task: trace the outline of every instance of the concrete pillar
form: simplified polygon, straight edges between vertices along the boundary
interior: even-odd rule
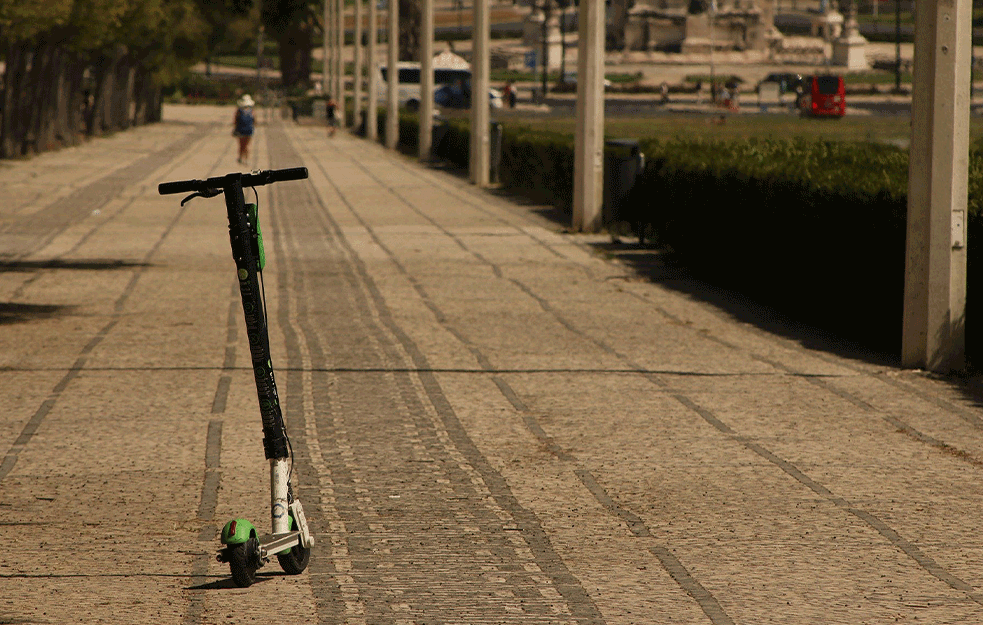
[[[345,31],[344,0],[335,0],[336,4],[336,33],[337,51],[335,75],[336,85],[335,93],[337,94],[335,98],[338,105],[336,113],[337,118],[340,128],[345,128],[346,124],[345,75],[345,57],[344,53],[345,45]]]
[[[329,0],[325,0],[323,14],[323,49],[321,82],[322,94],[326,95],[330,93],[329,69],[330,31],[330,9],[331,3]]]
[[[335,68],[334,55],[336,51],[335,44],[334,10],[335,6],[334,0],[325,0],[325,38],[326,44],[323,70],[326,74],[324,92],[337,99],[337,94],[333,92],[335,88],[334,73]]]
[[[602,227],[604,123],[604,97],[605,5],[604,0],[582,0],[580,6],[578,56],[577,102],[576,117],[573,226],[574,231],[595,232]]]
[[[399,79],[398,64],[399,20],[398,0],[388,0],[388,20],[387,35],[388,39],[387,82],[387,106],[385,140],[385,145],[391,149],[395,149],[398,143],[398,115],[399,111],[398,100],[398,83]]]
[[[902,366],[945,372],[961,368],[964,363],[965,341],[966,245],[966,217],[968,186],[969,101],[971,0],[924,0],[916,3],[915,49],[909,181],[908,219],[902,352]]]
[[[354,41],[353,104],[353,126],[358,126],[362,119],[363,105],[362,101],[364,66],[364,51],[362,43],[363,0],[354,0]]]
[[[378,13],[376,0],[367,0],[369,7],[368,34],[367,59],[367,104],[366,127],[366,137],[374,141],[378,139],[378,105],[379,95],[377,47],[378,39]]]
[[[489,90],[490,60],[490,13],[489,0],[474,0],[472,72],[470,167],[470,180],[479,187],[488,187],[490,174],[490,137]]]
[[[421,5],[420,55],[421,64],[418,153],[419,158],[426,161],[430,159],[430,153],[432,145],[432,138],[434,103],[433,95],[434,89],[433,53],[434,21],[434,0],[422,0]]]

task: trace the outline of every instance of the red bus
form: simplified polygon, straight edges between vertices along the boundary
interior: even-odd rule
[[[815,117],[831,117],[835,118],[844,117],[846,108],[845,99],[845,85],[842,77],[833,75],[807,76],[803,81],[804,95],[809,96],[802,99],[801,108],[803,114]]]

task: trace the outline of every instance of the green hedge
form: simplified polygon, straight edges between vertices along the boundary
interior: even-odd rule
[[[904,278],[907,154],[889,146],[796,141],[666,142],[647,140],[641,144],[647,159],[646,169],[628,202],[638,221],[650,223],[660,242],[669,246],[698,277],[749,296],[803,322],[813,324],[879,351],[898,351]]]

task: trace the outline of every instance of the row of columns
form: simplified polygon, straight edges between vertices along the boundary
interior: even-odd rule
[[[578,231],[597,231],[601,226],[601,207],[603,195],[603,134],[604,112],[603,86],[605,15],[603,0],[584,0],[581,4],[577,113],[577,125],[573,228]],[[490,183],[490,105],[488,95],[490,87],[490,0],[474,0],[473,17],[471,143],[469,166],[470,180],[480,188]],[[356,0],[354,10],[354,124],[359,124],[363,113],[362,78],[367,77],[367,94],[364,114],[367,139],[378,140],[377,118],[378,85],[375,79],[377,58],[378,22],[377,0],[368,0],[368,37],[364,52],[362,42],[362,0]],[[345,125],[345,23],[344,0],[324,0],[325,47],[323,89],[337,99],[339,123]],[[434,55],[434,0],[421,0],[420,60],[421,69],[420,94],[434,93],[433,59]],[[398,71],[389,68],[386,99],[385,145],[394,150],[398,140]],[[421,96],[419,112],[419,159],[429,160],[432,145],[434,103],[432,98]],[[386,67],[398,68],[399,0],[388,0],[387,23],[388,43]]]

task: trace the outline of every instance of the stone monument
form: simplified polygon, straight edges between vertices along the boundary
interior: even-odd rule
[[[867,69],[866,48],[867,41],[859,32],[856,16],[856,0],[850,0],[846,19],[840,36],[832,41],[832,57],[831,61],[833,65],[845,67],[849,70]]]
[[[615,46],[627,51],[632,50],[695,53],[707,53],[711,50],[748,52],[753,51],[765,52],[773,42],[781,37],[774,25],[776,0],[637,0],[632,7],[631,0],[612,0],[611,20],[609,24],[609,39]]]

